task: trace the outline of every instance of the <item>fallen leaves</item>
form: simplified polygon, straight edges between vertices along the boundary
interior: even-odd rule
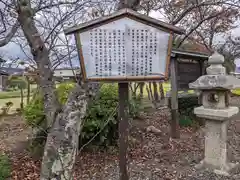
[[[132,126],[130,133],[129,148],[128,154],[129,164],[128,168],[131,180],[200,180],[212,178],[212,180],[219,180],[223,177],[216,176],[208,172],[203,171],[199,172],[194,167],[194,165],[198,164],[203,157],[204,137],[203,129],[187,128],[181,129],[181,139],[170,139],[169,126],[170,117],[169,110],[165,109],[154,112],[142,114],[141,120],[134,120]],[[95,151],[81,152],[77,158],[77,160],[74,171],[74,179],[79,180],[115,180],[119,179],[118,158],[118,148],[111,147],[108,151]],[[0,140],[0,150],[6,152],[11,157],[12,169],[11,180],[37,180],[39,177],[41,162],[40,160],[33,160],[26,151],[21,150],[21,148],[16,151],[10,151],[8,144],[11,142]],[[236,120],[231,122],[231,125],[229,131],[231,137],[230,142],[231,147],[234,151],[232,159],[240,159],[239,149],[240,135],[240,121]],[[19,135],[26,134],[24,126],[20,125],[18,129],[14,125],[12,126],[7,126],[7,133],[11,132],[11,127],[13,127],[15,134]],[[161,135],[157,135],[146,131],[146,128],[152,126],[161,131]],[[9,138],[16,137],[13,134],[3,135]],[[236,175],[230,178],[233,179],[240,179],[240,177]],[[2,133],[5,128],[0,125],[1,129],[0,133]],[[231,179],[223,179],[227,180]]]

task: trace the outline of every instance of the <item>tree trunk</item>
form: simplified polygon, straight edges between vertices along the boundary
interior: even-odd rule
[[[143,97],[144,85],[146,84],[144,82],[140,82],[140,96],[141,100]]]
[[[154,97],[154,101],[157,101],[155,102],[159,101],[159,97],[158,92],[157,83],[155,82],[153,82],[153,89]]]
[[[130,83],[130,88],[132,95],[131,93],[132,98],[136,100],[137,98],[137,91],[140,85],[139,83],[133,82],[135,83]]]
[[[47,141],[45,148],[45,151],[42,163],[41,176],[40,180],[57,180],[55,179],[64,180],[69,180],[73,179],[72,174],[73,176],[73,168],[76,156],[77,155],[78,143],[80,132],[83,125],[83,119],[85,115],[88,104],[88,100],[87,93],[86,89],[83,84],[81,85],[77,85],[74,91],[70,95],[61,113],[59,113],[53,126],[54,126],[48,136]]]
[[[153,102],[154,98],[153,95],[152,86],[151,82],[147,83],[149,84],[149,88],[150,96]]]
[[[153,92],[152,87],[152,83],[151,82],[147,83],[149,84],[149,91],[150,95],[149,95],[151,98],[152,104],[155,109],[156,107],[156,101],[155,101]]]
[[[147,95],[148,93],[148,98],[151,102],[152,99],[151,98],[150,91],[148,87],[148,85],[146,85]]]
[[[20,87],[20,92],[21,96],[20,107],[22,111],[24,107],[24,101],[23,103],[24,99],[23,89],[24,88]]]
[[[60,105],[57,99],[54,82],[52,81],[53,75],[52,71],[51,70],[51,63],[49,57],[49,52],[45,45],[43,40],[42,40],[34,22],[33,15],[33,10],[31,7],[30,1],[20,0],[19,0],[17,5],[18,19],[19,22],[21,27],[30,47],[33,57],[36,63],[39,70],[39,72],[38,76],[40,77],[39,80],[40,89],[44,99],[44,110],[47,120],[47,128],[50,128],[52,125]]]
[[[137,10],[140,4],[140,0],[120,0],[118,5],[118,9],[125,8],[127,7],[128,8],[135,10]]]
[[[45,147],[44,156],[42,161],[41,176],[42,180],[58,179],[63,180],[71,180],[72,171],[78,146],[78,138],[82,124],[82,119],[85,115],[87,104],[86,91],[83,86],[77,86],[74,92],[69,96],[68,100],[63,109],[61,108],[56,96],[55,85],[53,81],[53,74],[51,70],[51,63],[49,57],[49,52],[45,45],[43,40],[42,40],[34,22],[30,1],[19,0],[17,6],[18,18],[24,34],[27,40],[38,68],[39,84],[40,90],[43,96],[44,104],[44,110],[47,121],[47,129],[52,129],[49,133]]]
[[[164,99],[165,94],[164,96],[164,94],[163,83],[159,83],[159,90],[161,98],[162,99]]]
[[[29,104],[30,100],[30,92],[31,90],[29,77],[26,76],[27,84],[27,104]]]
[[[136,99],[137,97],[137,92],[138,86],[137,82],[132,83],[133,85],[133,99]]]

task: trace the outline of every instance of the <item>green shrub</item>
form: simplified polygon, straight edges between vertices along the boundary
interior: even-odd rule
[[[24,108],[23,114],[25,118],[26,124],[34,128],[38,127],[44,124],[45,120],[45,116],[43,110],[43,99],[40,95],[36,95],[34,99],[32,99],[28,105]]]
[[[196,121],[196,117],[193,112],[194,108],[199,106],[198,99],[198,97],[190,97],[186,98],[179,98],[178,103],[179,101],[179,108],[180,118],[179,122],[180,126],[192,126]]]
[[[11,167],[9,158],[5,155],[1,155],[0,153],[0,180],[7,180],[8,177],[9,179],[11,172]]]
[[[106,145],[113,144],[117,137],[118,131],[117,132],[118,127],[117,122],[118,92],[117,85],[115,84],[103,84],[100,90],[99,94],[99,98],[93,102],[92,103],[90,108],[88,109],[87,114],[85,118],[85,121],[80,138],[80,145],[83,144],[87,143],[93,136],[101,130],[101,133],[93,140],[91,144],[96,145]]]
[[[24,112],[24,116],[26,121],[29,126],[33,127],[37,127],[43,125],[45,125],[45,115],[43,109],[43,99],[41,95],[39,94],[35,96],[35,98],[31,100],[29,104],[25,107]],[[63,104],[66,102],[68,95],[73,88],[74,88],[74,84],[72,83],[61,83],[57,88],[57,93],[59,100],[59,102]]]
[[[117,121],[118,111],[118,88],[117,84],[103,84],[96,99],[92,102],[87,110],[86,116],[84,120],[84,125],[81,134],[79,138],[80,142],[80,146],[86,143],[94,137],[94,138],[89,145],[106,146],[115,143],[118,135],[118,125]],[[43,126],[45,121],[45,116],[43,112],[43,100],[40,95],[38,96],[30,102],[24,109],[24,114],[27,124],[33,127]],[[70,92],[74,87],[74,83],[61,83],[57,88],[57,92],[59,100],[63,105],[65,103]],[[129,101],[129,111],[130,117],[134,118],[138,115],[140,104],[140,100],[139,98]],[[98,134],[95,138],[94,136],[98,133]]]
[[[59,84],[57,87],[57,91],[58,99],[61,104],[64,104],[67,100],[69,94],[73,89],[75,86],[75,84],[73,83],[67,82],[66,82]]]
[[[130,118],[134,118],[138,117],[141,106],[141,98],[140,93],[138,96],[134,98],[130,98],[129,101],[129,114]]]

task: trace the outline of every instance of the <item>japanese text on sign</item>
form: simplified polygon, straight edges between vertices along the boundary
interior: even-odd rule
[[[86,72],[88,78],[97,77],[101,78],[104,77],[111,77],[144,76],[164,76],[166,69],[166,63],[168,47],[169,34],[162,31],[156,30],[153,28],[130,28],[126,26],[123,28],[116,29],[110,28],[96,28],[89,31],[84,35],[86,36],[81,36],[82,43],[83,47],[83,54],[86,64]]]

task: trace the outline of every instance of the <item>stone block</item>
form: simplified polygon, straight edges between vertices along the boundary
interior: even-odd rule
[[[214,167],[219,168],[223,166],[227,163],[227,122],[229,121],[214,121],[206,120],[205,129],[205,156],[204,163],[208,164]]]
[[[207,72],[207,74],[216,75],[222,74],[226,74],[226,68],[221,65],[213,65],[209,66],[206,70]]]
[[[238,164],[229,163],[227,159],[227,129],[228,121],[216,121],[208,120],[206,121],[205,134],[205,145],[204,160],[196,167],[201,168],[205,168],[213,171],[214,173],[223,175],[227,176],[236,168]]]
[[[221,109],[223,109],[227,107],[228,106],[228,102],[226,100],[226,95],[227,97],[226,91],[219,91],[209,90],[211,91],[206,91],[203,93],[202,94],[202,101],[204,108]]]
[[[228,120],[228,119],[233,117],[238,114],[239,110],[239,108],[238,107],[234,107],[230,106],[228,108],[224,109],[217,109],[205,108],[202,106],[194,109],[194,114],[199,117],[201,118],[205,118],[209,120],[219,121],[223,121]]]
[[[239,163],[225,163],[227,164],[223,167],[219,168],[217,168],[211,165],[204,162],[204,161],[203,159],[200,163],[195,166],[196,169],[206,169],[211,171],[216,174],[224,176],[231,176],[232,173],[235,173],[236,170],[239,170]]]

